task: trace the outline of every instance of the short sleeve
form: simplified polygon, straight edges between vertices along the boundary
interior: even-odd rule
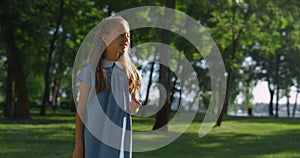
[[[80,80],[86,84],[89,88],[93,87],[94,84],[93,84],[95,80],[94,69],[92,65],[88,65],[82,69],[78,76],[79,80]]]

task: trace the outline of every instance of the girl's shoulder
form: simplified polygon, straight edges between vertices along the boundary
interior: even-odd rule
[[[80,72],[78,76],[79,79],[84,82],[89,86],[87,87],[92,87],[94,85],[95,71],[95,66],[93,64],[89,64],[85,66],[84,66]]]
[[[94,73],[96,69],[95,65],[93,64],[89,64],[87,65],[82,68],[80,73],[84,73],[85,74],[90,73]]]
[[[85,66],[84,65],[83,70],[95,70],[95,68],[96,68],[94,64],[89,64]]]

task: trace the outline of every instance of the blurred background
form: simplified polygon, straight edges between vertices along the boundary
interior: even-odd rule
[[[86,35],[104,18],[130,8],[142,6],[164,6],[178,10],[190,16],[199,22],[209,33],[214,40],[222,55],[226,69],[227,85],[226,97],[221,117],[225,115],[288,117],[300,117],[300,95],[300,61],[300,23],[299,12],[300,4],[298,0],[274,0],[270,1],[264,0],[171,0],[162,1],[152,0],[143,1],[139,0],[128,1],[118,0],[1,0],[0,5],[0,93],[1,110],[4,118],[18,118],[25,119],[30,118],[30,109],[38,109],[40,115],[46,115],[48,110],[57,111],[64,109],[75,111],[72,90],[72,68],[77,51]],[[147,51],[135,55],[134,61],[138,66],[143,77],[145,90],[139,99],[146,105],[155,102],[158,96],[151,94],[151,84],[160,82],[160,73],[167,73],[167,93],[170,98],[165,104],[166,109],[159,112],[168,115],[171,109],[175,111],[182,107],[185,111],[194,110],[196,105],[199,112],[204,112],[209,105],[211,94],[211,85],[207,63],[193,45],[177,34],[160,29],[147,28],[132,30],[131,34],[132,46],[151,41],[166,43],[179,51],[191,62],[194,69],[197,73],[200,88],[198,92],[199,102],[187,101],[182,98],[180,83],[175,74],[154,63],[142,66],[138,59],[142,56],[147,56]]]

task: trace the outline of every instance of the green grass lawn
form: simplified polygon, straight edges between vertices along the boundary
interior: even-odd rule
[[[160,149],[152,151],[139,153],[133,153],[133,158],[197,158],[201,157],[210,158],[300,158],[300,119],[289,119],[283,118],[277,119],[273,118],[241,117],[231,117],[227,116],[222,124],[223,126],[212,129],[208,135],[202,138],[198,138],[198,132],[203,115],[199,113],[185,133],[172,143]],[[48,111],[47,116],[45,117],[38,116],[37,111],[31,111],[32,120],[20,120],[16,121],[0,119],[0,158],[42,158],[55,158],[53,157],[66,158],[71,157],[74,146],[75,122],[75,113],[67,112],[55,112]],[[133,117],[133,130],[150,130],[153,124],[153,118],[139,118]]]

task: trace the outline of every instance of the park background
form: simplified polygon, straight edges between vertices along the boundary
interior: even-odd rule
[[[163,6],[176,9],[192,17],[205,27],[215,42],[221,53],[225,65],[227,81],[227,88],[225,100],[222,111],[214,129],[205,138],[199,138],[197,133],[209,104],[211,95],[211,85],[207,63],[193,45],[177,34],[161,29],[145,28],[131,31],[132,46],[151,41],[165,43],[180,51],[191,62],[194,69],[197,73],[200,88],[198,92],[199,102],[186,101],[180,87],[180,82],[173,73],[157,64],[140,65],[139,57],[147,56],[147,51],[136,53],[134,59],[143,77],[145,88],[140,97],[141,101],[145,104],[156,104],[159,96],[152,84],[164,80],[166,91],[170,99],[164,104],[164,108],[154,115],[146,119],[133,117],[133,130],[152,130],[163,126],[171,119],[178,108],[183,108],[188,112],[198,107],[199,112],[188,130],[177,140],[166,147],[158,150],[144,153],[134,153],[132,157],[279,157],[300,157],[300,119],[299,93],[300,89],[299,38],[300,34],[299,1],[295,0],[275,0],[271,1],[263,0],[209,0],[187,1],[175,0],[155,1],[91,0],[2,0],[0,4],[0,71],[0,101],[1,105],[0,136],[0,157],[70,157],[74,146],[75,118],[76,109],[73,102],[72,83],[72,67],[79,47],[86,35],[105,17],[130,8],[142,6]],[[161,74],[167,74],[166,78],[160,78]],[[263,100],[254,99],[262,95]],[[262,88],[258,88],[261,83],[265,84]]]

